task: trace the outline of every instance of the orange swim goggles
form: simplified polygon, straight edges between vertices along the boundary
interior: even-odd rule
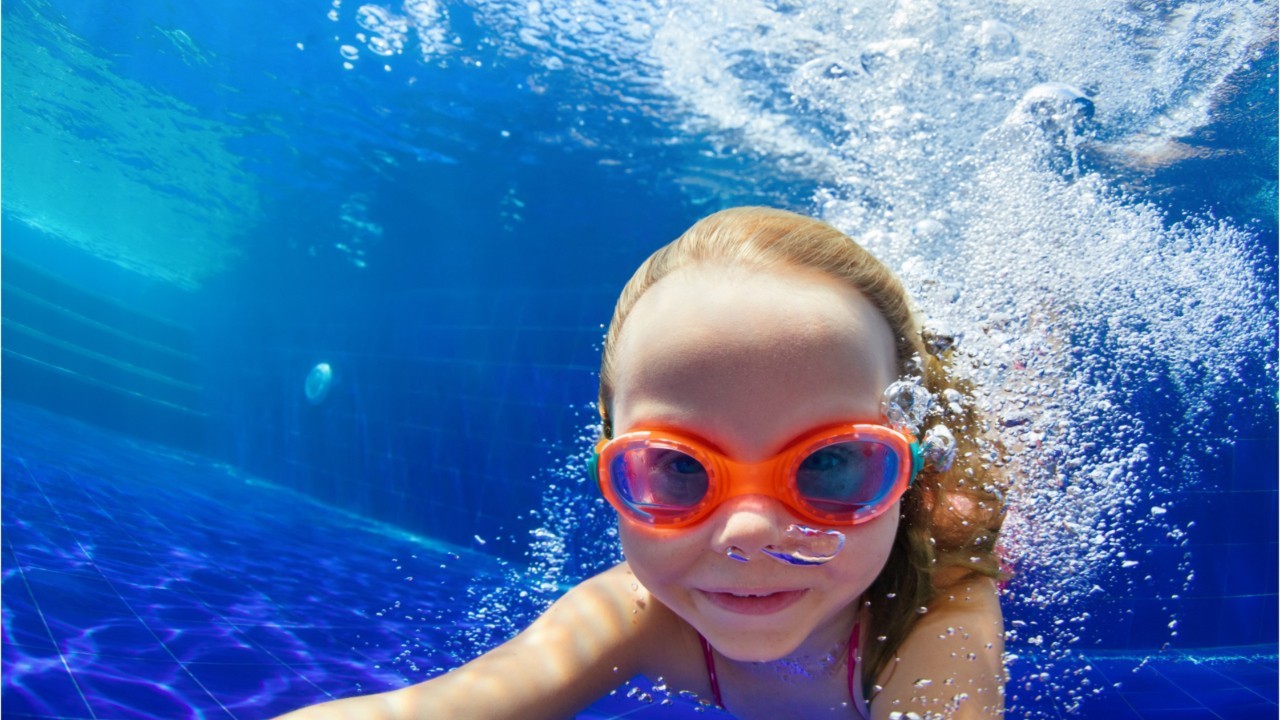
[[[652,527],[683,528],[702,521],[722,503],[736,496],[757,494],[775,498],[805,521],[831,526],[852,526],[871,520],[888,510],[907,490],[924,461],[919,443],[901,431],[876,424],[843,424],[821,428],[794,441],[773,457],[752,464],[735,461],[695,438],[669,431],[648,429],[598,441],[590,466],[607,501],[625,518]]]

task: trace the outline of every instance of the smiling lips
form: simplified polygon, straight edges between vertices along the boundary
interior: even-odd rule
[[[808,590],[795,590],[773,591],[765,590],[715,591],[701,590],[700,592],[715,606],[731,612],[748,615],[765,615],[779,612],[798,601]]]

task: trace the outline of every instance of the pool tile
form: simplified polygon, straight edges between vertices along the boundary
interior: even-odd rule
[[[1252,682],[1247,685],[1251,690],[1257,693],[1273,705],[1280,704],[1280,689],[1274,681],[1268,682],[1265,678],[1256,682]]]
[[[276,682],[261,687],[259,692],[244,696],[229,696],[223,700],[223,708],[233,716],[247,720],[257,720],[261,718],[269,718],[308,706],[344,697],[350,697],[358,693],[348,691],[341,694],[332,696],[318,690],[312,685],[299,678],[289,679],[282,675]]]
[[[67,630],[60,633],[60,646],[74,672],[78,664],[88,658],[138,659],[160,662],[172,662],[172,657],[158,641],[155,635],[133,615],[117,617],[104,618],[90,627],[79,628],[74,632]]]
[[[1277,467],[1278,461],[1278,450],[1276,438],[1243,438],[1236,440],[1232,449],[1233,457],[1232,489],[1240,491],[1267,491],[1275,489],[1276,479],[1280,472]]]
[[[1245,687],[1237,686],[1236,687],[1201,691],[1191,690],[1191,694],[1203,705],[1226,717],[1234,717],[1236,712],[1243,708],[1255,708],[1261,705],[1270,705],[1274,711],[1277,709],[1275,703],[1269,703],[1257,693]]]
[[[305,642],[293,629],[270,624],[241,626],[238,634],[245,642],[249,646],[273,656],[283,656],[296,657],[309,655],[309,647]],[[315,662],[314,658],[307,657],[304,661]]]
[[[1275,541],[1270,543],[1201,545],[1195,549],[1200,558],[1195,564],[1196,577],[1190,589],[1191,597],[1215,600],[1225,596],[1275,593],[1277,586],[1277,573],[1274,561],[1280,548]],[[1262,559],[1268,560],[1269,565],[1259,564]],[[1195,619],[1193,615],[1187,614],[1188,620]]]
[[[1146,715],[1149,711],[1160,710],[1174,710],[1188,708],[1203,707],[1195,699],[1186,693],[1175,689],[1166,689],[1157,691],[1121,691],[1120,695],[1128,704],[1141,714]]]
[[[58,653],[57,649],[42,621],[32,613],[24,613],[4,618],[3,647],[6,659],[11,649],[20,650],[23,656],[56,657]]]
[[[99,662],[91,663],[73,671],[98,717],[119,718],[155,718],[190,717],[192,709],[214,710],[219,705],[209,692],[175,662],[157,662],[128,658],[104,658]],[[217,718],[219,714],[206,712],[204,717]]]
[[[165,600],[158,600],[149,605],[138,608],[140,616],[149,627],[193,627],[221,621],[221,616],[218,611],[191,597],[182,593],[172,593],[165,596]]]
[[[1099,696],[1088,698],[1082,701],[1078,716],[1082,718],[1104,718],[1108,720],[1142,720],[1140,715],[1118,694],[1107,692]]]
[[[234,629],[221,622],[216,621],[206,624],[194,624],[186,626],[175,626],[149,625],[149,631],[153,633],[163,645],[170,658],[180,662],[195,659],[215,652],[219,649],[231,646],[238,647],[246,647],[245,643],[237,637]]]
[[[214,645],[202,646],[184,651],[184,660],[190,664],[232,666],[252,666],[260,668],[257,672],[263,672],[262,668],[271,668],[280,664],[273,656],[250,644],[245,643],[240,637],[225,643]]]
[[[1206,708],[1192,708],[1158,709],[1141,712],[1142,720],[1223,720],[1217,714]]]
[[[5,564],[25,568],[38,568],[66,573],[79,572],[92,572],[92,562],[70,532],[53,523],[32,524],[4,525],[4,544],[8,551],[4,558]]]
[[[1197,545],[1216,544],[1226,544],[1233,535],[1233,519],[1228,513],[1229,492],[1222,490],[1191,491],[1186,494],[1185,501],[1189,506],[1197,508],[1194,520],[1195,525],[1187,531],[1190,537]]]
[[[1172,662],[1160,664],[1157,668],[1158,672],[1194,697],[1197,691],[1204,691],[1230,689],[1239,687],[1239,683],[1231,678],[1216,671],[1209,665],[1196,665],[1189,662]]]
[[[1228,534],[1228,542],[1246,544],[1275,539],[1278,533],[1277,500],[1280,493],[1274,486],[1270,490],[1237,492],[1231,494],[1224,509],[1232,520]],[[1274,484],[1276,476],[1272,474],[1271,478]],[[1274,555],[1269,559],[1274,563]]]
[[[1140,667],[1133,661],[1095,661],[1093,666],[1106,677],[1109,683],[1119,683],[1121,692],[1126,694],[1146,692],[1157,693],[1180,693],[1181,691],[1176,684],[1158,672],[1150,662]]]
[[[25,571],[25,578],[35,605],[49,623],[55,638],[61,641],[66,638],[59,632],[60,628],[70,628],[72,632],[78,634],[81,629],[92,627],[103,618],[126,618],[134,616],[132,610],[121,599],[112,586],[99,576],[77,574],[73,575],[36,569]]]
[[[56,659],[51,662],[40,663],[38,667],[16,667],[6,664],[0,700],[0,715],[7,717],[25,714],[46,717],[69,718],[87,718],[92,717],[89,707],[72,677]]]
[[[1176,644],[1180,646],[1199,647],[1212,647],[1221,636],[1221,619],[1218,612],[1219,601],[1214,597],[1206,597],[1198,596],[1201,591],[1197,591],[1197,596],[1182,598],[1176,605],[1178,622]],[[1201,583],[1198,575],[1197,586],[1203,588],[1208,583]]]
[[[20,572],[6,572],[2,590],[3,607],[0,611],[3,627],[3,643],[6,651],[12,646],[22,647],[28,652],[34,651],[43,654],[56,654],[55,646],[44,621],[31,598]]]
[[[295,682],[295,675],[279,663],[263,666],[248,666],[235,663],[221,663],[189,662],[182,666],[213,696],[219,698],[235,698],[239,699],[268,696],[277,689],[285,687]]]
[[[1224,671],[1227,675],[1240,684],[1241,687],[1247,688],[1264,700],[1274,705],[1277,704],[1280,693],[1277,689],[1277,678],[1275,673],[1265,671],[1259,672],[1251,669],[1243,671],[1233,669]]]
[[[1232,644],[1243,642],[1273,639],[1280,635],[1280,626],[1277,621],[1280,610],[1277,594],[1228,597],[1221,598],[1219,612],[1222,619],[1222,633],[1220,640]],[[1274,563],[1274,557],[1268,561]]]

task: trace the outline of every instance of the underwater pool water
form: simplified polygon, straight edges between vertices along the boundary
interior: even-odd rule
[[[478,550],[476,541],[462,547],[432,540],[329,506],[209,457],[105,430],[10,399],[3,410],[3,713],[29,718],[267,717],[303,704],[402,686],[456,666],[505,635],[518,620],[476,614],[477,607],[500,611],[523,589],[549,598],[559,590],[536,587],[548,558],[564,554],[557,546],[533,558],[544,565],[533,573]],[[1033,645],[1010,646],[1022,657],[1010,666],[1017,710],[1029,717],[1172,718],[1265,718],[1276,714],[1276,645],[1256,643],[1239,647],[1096,649],[1063,658],[1039,658]],[[646,678],[634,680],[578,717],[703,717],[707,712],[678,697],[668,707]],[[1212,594],[1239,585],[1211,575],[1200,605],[1217,608],[1222,617],[1189,618],[1184,625],[1220,628],[1228,613],[1256,633],[1268,616],[1250,608],[1251,596],[1234,600]],[[1097,689],[1083,703],[1058,697],[1039,676],[1047,667],[1071,679],[1071,687]],[[1240,486],[1273,475],[1266,458],[1254,457],[1231,482]],[[1210,575],[1215,563],[1203,561],[1196,569]],[[1255,584],[1263,594],[1272,582],[1263,578]]]
[[[496,559],[408,534],[331,508],[195,455],[123,437],[12,402],[5,407],[3,551],[4,714],[16,718],[266,718],[313,702],[400,687],[466,661],[474,651],[460,645],[463,619],[477,596],[507,581]],[[1278,713],[1274,646],[1162,652],[1144,660],[1122,652],[1085,653],[1069,671],[1107,691],[1083,704],[1082,716],[1123,720],[1269,718]],[[721,715],[683,698],[662,696],[644,678],[621,686],[577,718],[710,717]],[[1043,695],[1020,706],[1048,717],[1067,717],[1059,699]],[[1014,685],[1035,665],[1031,660],[1011,666]]]
[[[1275,718],[1278,623],[1276,2],[830,0],[406,0],[88,4],[65,0],[13,0],[3,4],[2,392],[3,712],[18,718],[266,717],[308,702],[395,687],[443,672],[509,637],[569,585],[619,559],[611,513],[584,478],[583,455],[593,443],[600,341],[618,291],[638,262],[702,215],[736,204],[778,205],[822,217],[899,271],[928,327],[958,337],[960,365],[1010,455],[1010,508],[1002,541],[1015,574],[1005,593],[1012,718]],[[699,709],[684,697],[665,705],[656,679],[632,679],[582,717],[682,717]]]

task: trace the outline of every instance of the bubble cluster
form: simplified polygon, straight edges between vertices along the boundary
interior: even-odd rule
[[[474,656],[505,641],[523,629],[573,585],[622,561],[614,512],[603,499],[587,471],[592,449],[601,432],[593,405],[574,409],[576,415],[590,416],[574,440],[564,444],[577,449],[540,474],[538,479],[545,488],[539,509],[530,513],[533,527],[526,539],[516,541],[526,547],[522,560],[517,563],[507,563],[502,582],[496,585],[476,586],[471,589],[475,599],[466,621],[460,624],[453,644]]]
[[[917,435],[933,404],[933,396],[917,379],[895,381],[884,391],[881,404],[882,414],[891,425],[907,431],[913,435]]]
[[[403,54],[416,34],[420,60],[429,61],[457,50],[451,35],[447,10],[437,0],[407,0],[397,11],[383,5],[365,4],[356,8],[354,15],[356,27],[347,37],[340,36],[339,54],[346,69],[352,70],[361,57],[361,46],[375,57],[386,60]],[[334,0],[326,16],[335,23],[343,21],[343,0]],[[383,69],[390,70],[391,65],[385,65]]]
[[[845,546],[846,536],[838,530],[823,530],[795,524],[791,524],[784,530],[780,544],[766,546],[761,550],[764,554],[786,564],[801,566],[814,566],[824,564],[834,559]]]

